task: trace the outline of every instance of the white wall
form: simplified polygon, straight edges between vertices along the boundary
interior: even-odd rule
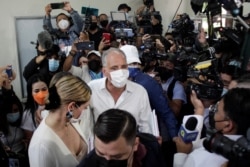
[[[12,64],[14,69],[18,74],[16,79],[13,83],[14,89],[19,97],[21,98],[21,86],[20,77],[22,77],[21,72],[19,70],[18,56],[17,49],[16,37],[15,24],[15,17],[36,16],[44,16],[44,8],[46,4],[53,2],[61,2],[57,0],[45,0],[41,1],[29,0],[24,0],[20,1],[16,0],[1,0],[0,21],[1,19],[0,34],[1,38],[0,45],[0,67],[8,64]],[[82,6],[88,6],[100,9],[99,10],[99,13],[105,13],[109,14],[110,10],[111,11],[117,10],[118,5],[122,3],[126,3],[134,10],[129,14],[133,14],[136,9],[142,4],[142,0],[80,0],[71,0],[70,3],[74,9],[80,12]],[[178,5],[181,0],[155,0],[155,6],[157,10],[161,11],[163,18],[164,29],[167,29],[167,26],[171,21]],[[190,8],[189,0],[183,0],[183,1],[178,13],[186,12],[192,14],[193,14]],[[57,15],[62,10],[52,11],[52,15]]]

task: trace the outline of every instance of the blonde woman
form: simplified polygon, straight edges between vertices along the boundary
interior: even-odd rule
[[[90,97],[91,95],[91,91],[87,84],[79,78],[69,74],[61,72],[56,74],[52,79],[49,87],[49,91],[50,95],[48,101],[50,102],[45,106],[49,111],[49,115],[43,120],[35,132],[31,140],[29,148],[29,159],[31,167],[75,167],[79,162],[87,153],[88,148],[87,143],[87,137],[83,135],[79,125],[79,121],[78,121],[82,114],[89,104]]]

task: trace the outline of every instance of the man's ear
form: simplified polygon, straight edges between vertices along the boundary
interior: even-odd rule
[[[136,137],[135,140],[133,147],[133,150],[134,152],[138,150],[138,147],[140,143],[139,137]]]
[[[235,130],[235,124],[232,120],[228,120],[227,122],[226,120],[225,127],[223,129],[223,133],[229,133]]]
[[[104,67],[102,67],[102,72],[105,77],[107,77],[108,76],[107,71],[108,70]]]

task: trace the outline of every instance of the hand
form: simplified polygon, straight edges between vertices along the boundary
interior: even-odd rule
[[[37,125],[39,125],[42,119],[43,119],[41,115],[41,113],[45,108],[45,106],[38,106],[38,108],[35,113],[35,121]]]
[[[9,90],[10,88],[11,90],[11,82],[16,78],[16,74],[12,68],[12,76],[10,77],[9,78],[6,72],[5,73],[6,69],[11,65],[8,65],[4,67],[0,67],[0,87],[4,87],[4,88]]]
[[[192,143],[186,143],[180,138],[182,137],[174,137],[173,140],[175,142],[178,154],[179,153],[184,153],[189,154],[192,150],[193,146]]]
[[[204,113],[204,107],[201,100],[199,99],[198,98],[195,91],[193,89],[192,92],[190,96],[191,101],[194,107],[195,114],[198,115],[202,115],[203,117]]]
[[[162,145],[162,137],[160,136],[158,136],[156,137],[159,144]]]
[[[142,40],[143,43],[148,39],[152,37],[148,34],[144,34],[146,35],[143,35]]]
[[[73,10],[71,6],[69,1],[65,1],[64,4],[63,10],[67,10],[65,11],[70,12]]]
[[[156,48],[160,50],[164,50],[165,47],[164,46],[160,40],[161,39],[156,39],[155,43],[156,41]]]
[[[106,41],[105,38],[102,38],[102,39],[99,44],[98,49],[99,52],[102,53],[103,49],[108,46],[110,46],[110,41]]]
[[[49,16],[52,10],[51,5],[49,4],[45,6],[45,10],[46,16]]]

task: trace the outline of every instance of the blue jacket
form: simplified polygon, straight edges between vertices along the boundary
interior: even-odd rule
[[[163,93],[163,90],[160,84],[154,79],[148,75],[139,70],[138,70],[136,74],[132,77],[132,81],[133,81],[143,86],[146,90],[148,94],[150,103],[152,109],[155,109],[157,116],[161,118],[165,124],[168,130],[170,137],[172,138],[176,136],[178,131],[177,128],[177,121],[171,109],[168,104],[168,102]]]

